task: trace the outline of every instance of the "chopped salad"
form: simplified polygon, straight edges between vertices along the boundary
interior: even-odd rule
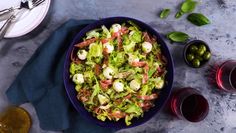
[[[109,29],[104,25],[100,28],[89,31],[83,39],[83,41],[75,45],[71,53],[70,76],[75,85],[75,88],[78,93],[77,99],[82,102],[86,109],[93,114],[93,116],[102,121],[108,120],[115,121],[122,119],[124,120],[127,126],[130,125],[133,118],[138,118],[143,116],[145,111],[147,111],[154,106],[154,100],[158,98],[158,94],[165,84],[165,80],[167,60],[162,54],[160,44],[157,43],[156,37],[152,36],[148,33],[140,29],[136,24],[129,20],[127,23],[121,24],[113,24]]]

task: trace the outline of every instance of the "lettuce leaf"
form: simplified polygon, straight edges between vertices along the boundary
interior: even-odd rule
[[[95,37],[95,38],[99,38],[100,35],[98,31],[101,29],[95,29],[93,30],[92,30],[86,33],[86,37],[87,35],[86,39],[89,39]]]
[[[91,69],[91,71],[88,71],[84,72],[84,78],[87,83],[92,83],[94,79],[94,73]]]
[[[132,21],[128,21],[128,22],[131,26],[132,27],[136,30],[139,31],[140,29],[140,27]]]
[[[106,119],[106,115],[102,114],[98,114],[97,116],[97,120],[98,119],[102,121],[105,121]]]
[[[123,65],[126,61],[125,54],[124,52],[112,52],[109,57],[110,64],[115,67],[119,67]]]
[[[133,52],[134,49],[136,44],[134,41],[131,41],[129,44],[123,45],[124,51],[127,52]]]
[[[150,78],[149,80],[156,89],[162,89],[164,85],[165,81],[164,83],[164,78],[162,77],[159,77],[155,78]]]
[[[78,93],[79,91],[82,87],[82,85],[81,84],[77,84],[75,87],[75,89]]]
[[[141,49],[139,49],[135,51],[134,54],[136,56],[141,60],[146,60],[146,56],[142,54]]]
[[[106,27],[106,26],[103,25],[101,26],[102,30],[102,36],[106,38],[110,38],[111,37],[111,33],[109,31]]]
[[[99,43],[95,43],[95,44],[91,46],[90,50],[88,51],[87,58],[88,61],[92,61],[98,63],[100,63],[103,57],[102,51],[103,53],[103,48],[101,43],[97,44]]]
[[[130,93],[128,92],[120,92],[122,93],[118,93],[118,94],[114,96],[114,99],[122,98],[128,95]]]
[[[93,87],[93,92],[89,100],[88,104],[94,104],[93,101],[94,97],[98,95],[101,89],[96,77],[94,76],[96,83]]]
[[[153,44],[152,52],[155,56],[156,54],[161,52],[161,48],[160,44],[159,44],[155,42],[154,44],[153,42]]]
[[[131,42],[128,35],[126,34],[122,36],[123,44],[124,45],[129,45]]]
[[[148,66],[151,66],[148,72],[148,76],[149,78],[152,77],[153,74],[157,71],[157,67],[160,67],[161,66],[161,62],[159,61],[157,61],[151,65]]]
[[[142,32],[138,31],[133,31],[135,32],[131,35],[130,36],[130,40],[136,43],[140,43],[142,40]]]
[[[148,90],[149,92],[149,87],[146,83],[145,85],[143,85],[140,91],[141,93],[141,95],[147,95]]]
[[[72,75],[73,75],[78,72],[83,70],[83,65],[81,64],[76,64],[72,62],[70,65],[70,69],[69,70]]]
[[[130,114],[131,115],[126,115],[125,120],[125,122],[127,126],[131,125],[131,122],[130,122],[132,119],[134,115]]]
[[[107,117],[110,121],[111,119],[108,112],[105,110],[103,110],[102,113],[97,115],[97,118],[102,121],[105,121]]]
[[[102,57],[103,48],[101,43],[97,44],[99,43],[94,43],[96,44],[92,45],[90,49],[88,54],[93,57]]]
[[[125,112],[128,113],[133,113],[139,116],[143,114],[143,110],[138,106],[135,104],[133,104],[129,106]]]
[[[126,89],[128,93],[137,93],[128,86],[130,85],[126,85],[125,88]]]

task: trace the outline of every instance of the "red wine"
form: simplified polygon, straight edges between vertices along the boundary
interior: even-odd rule
[[[181,108],[183,116],[188,120],[194,122],[200,121],[198,120],[205,116],[207,114],[205,113],[208,109],[208,105],[206,100],[203,96],[196,94],[192,94],[194,95],[189,96],[183,101],[182,108]]]
[[[236,88],[236,67],[235,67],[232,72],[230,76],[230,81],[232,85],[234,88],[235,90]]]
[[[226,91],[231,92],[236,92],[236,82],[235,84],[236,80],[236,61],[227,61],[221,65],[218,69],[216,73],[216,81],[219,88]]]
[[[178,117],[193,122],[198,122],[202,120],[208,115],[209,109],[208,101],[200,94],[200,92],[195,89],[188,87],[190,88],[184,88],[179,90],[175,92],[174,93],[171,98],[171,109],[174,114]]]

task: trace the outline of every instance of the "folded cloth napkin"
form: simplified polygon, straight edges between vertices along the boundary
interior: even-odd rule
[[[45,130],[54,130],[52,131],[64,130],[65,133],[88,133],[92,132],[101,133],[114,132],[115,130],[111,129],[103,128],[81,118],[80,114],[75,110],[67,97],[63,82],[63,68],[66,52],[73,38],[82,28],[91,23],[95,20],[69,20],[55,31],[36,51],[32,58],[28,61],[15,80],[6,92],[8,99],[14,104],[19,105],[28,102],[32,103],[35,109],[39,119],[40,123],[40,127]]]

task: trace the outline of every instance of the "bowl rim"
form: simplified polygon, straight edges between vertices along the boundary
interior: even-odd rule
[[[64,69],[63,76],[64,84],[66,91],[68,98],[69,96],[70,101],[79,114],[85,119],[102,127],[108,128],[119,129],[124,129],[138,126],[143,124],[148,121],[164,107],[168,100],[170,96],[172,89],[174,78],[174,65],[172,56],[169,49],[167,45],[164,41],[163,37],[153,28],[147,24],[139,20],[133,18],[120,16],[116,16],[118,17],[111,17],[105,18],[98,20],[93,23],[89,24],[86,26],[74,36],[72,41],[71,42],[66,54],[66,58],[64,64]],[[148,116],[142,121],[136,124],[132,124],[128,126],[120,126],[104,125],[100,124],[102,121],[99,122],[95,121],[91,118],[86,116],[85,112],[77,106],[75,102],[70,95],[69,88],[68,90],[67,85],[69,80],[67,76],[68,75],[68,71],[67,69],[70,62],[70,54],[73,47],[77,42],[78,39],[76,39],[84,33],[88,32],[90,28],[90,27],[98,25],[102,26],[100,25],[105,21],[109,21],[115,19],[123,19],[126,21],[130,20],[133,21],[140,23],[139,25],[144,25],[142,26],[147,27],[148,30],[152,32],[152,35],[154,35],[158,38],[160,38],[161,39],[157,41],[163,45],[160,47],[165,47],[165,55],[168,59],[169,62],[168,63],[169,65],[167,66],[169,73],[166,80],[169,83],[167,84],[165,89],[168,89],[166,93],[163,93],[163,95],[165,95],[160,98],[158,98],[162,100],[161,105],[157,107],[157,108],[154,113]],[[142,119],[144,117],[142,117],[138,119]],[[87,111],[84,107],[82,108]],[[144,116],[146,112],[147,113],[146,111],[144,114]],[[150,111],[149,109],[148,113]]]
[[[197,40],[199,39],[195,40],[192,40],[187,42],[184,47],[183,56],[185,62],[189,67],[196,68],[200,68],[205,66],[210,60],[210,59],[206,61],[198,67],[196,67],[190,64],[188,60],[187,59],[187,51],[190,46],[196,43],[199,43],[200,41],[200,43],[205,45],[207,50],[211,53],[212,53],[210,48],[208,44],[204,41],[202,40]]]

